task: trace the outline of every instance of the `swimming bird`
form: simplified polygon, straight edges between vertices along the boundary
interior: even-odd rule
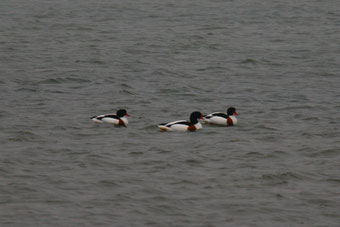
[[[202,126],[198,119],[203,119],[203,116],[201,112],[195,111],[196,112],[192,112],[190,116],[190,121],[184,120],[173,121],[173,122],[159,124],[158,127],[163,131],[195,131],[203,128],[202,127]]]
[[[109,123],[120,126],[125,126],[125,128],[128,124],[127,116],[130,116],[125,109],[121,109],[116,112],[116,115],[112,114],[109,114],[94,116],[90,118],[95,122],[100,123]]]
[[[216,124],[217,125],[232,126],[237,124],[237,119],[235,115],[239,115],[234,107],[230,107],[229,109],[228,107],[227,113],[221,112],[217,112],[211,113],[205,116],[203,122],[206,123]]]

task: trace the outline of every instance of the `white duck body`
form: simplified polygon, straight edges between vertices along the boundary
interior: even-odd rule
[[[202,122],[209,123],[219,125],[227,125],[231,126],[232,125],[236,125],[237,123],[237,119],[234,115],[230,116],[229,116],[225,113],[218,112],[214,112],[214,113],[209,114],[204,117],[204,121]]]
[[[185,120],[178,120],[180,121],[175,121],[164,124],[161,124],[157,126],[163,131],[183,131],[181,132],[189,131],[193,131],[197,130],[202,129],[202,126],[200,122],[199,122],[195,124],[189,124],[191,123]]]
[[[108,116],[104,116],[101,120],[105,123],[109,123],[117,125],[122,125],[127,126],[128,124],[128,119],[124,116],[119,118],[109,117],[113,115],[106,115]]]

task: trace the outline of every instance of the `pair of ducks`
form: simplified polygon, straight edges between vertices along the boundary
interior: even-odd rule
[[[203,115],[201,112],[197,111],[191,113],[189,121],[185,120],[174,121],[166,123],[159,124],[158,127],[163,131],[195,131],[203,128],[198,119],[202,119],[204,123],[209,123],[219,125],[228,126],[232,126],[237,124],[237,118],[234,116],[238,114],[233,106],[227,109],[227,113],[221,112],[217,112],[211,113],[207,115]],[[112,114],[94,116],[91,118],[94,122],[101,123],[109,123],[120,126],[127,126],[128,124],[127,116],[130,116],[125,109],[121,109],[117,111],[116,115]]]

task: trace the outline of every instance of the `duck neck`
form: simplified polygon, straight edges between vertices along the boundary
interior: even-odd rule
[[[190,123],[194,125],[198,123],[198,119],[196,118],[191,118],[190,121]]]

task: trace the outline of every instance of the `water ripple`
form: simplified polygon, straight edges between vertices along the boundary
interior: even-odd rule
[[[97,226],[338,226],[339,156],[339,76],[338,13],[333,4],[326,4],[322,1],[219,1],[122,1],[49,1],[1,1],[0,28],[1,91],[0,129],[1,154],[0,163],[0,226]],[[199,110],[206,114],[215,111],[225,111],[230,106],[235,106],[240,112],[238,124],[232,128],[205,124],[202,130],[194,133],[161,133],[156,124],[170,120],[187,119],[192,111]],[[95,124],[88,118],[96,114],[115,112],[120,108],[126,108],[130,115],[128,128],[114,127],[109,124]]]
[[[38,83],[43,84],[60,84],[77,83],[89,83],[92,81],[85,79],[70,77],[59,78],[61,77],[57,78],[52,78],[43,80]]]

